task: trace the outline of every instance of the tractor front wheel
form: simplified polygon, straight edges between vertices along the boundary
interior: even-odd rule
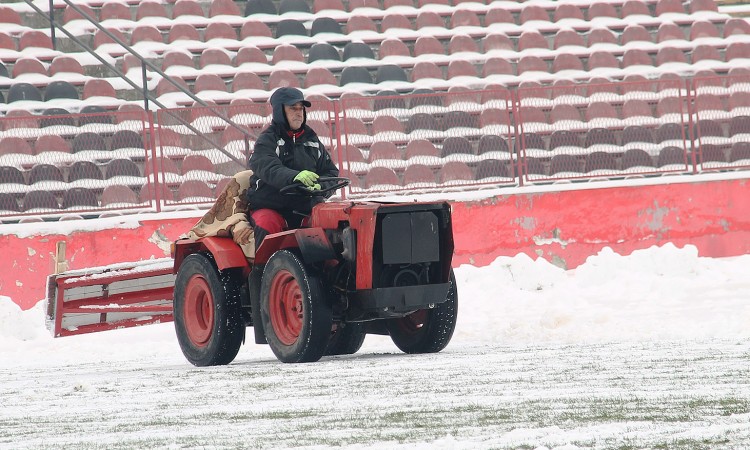
[[[266,265],[262,276],[260,304],[261,316],[267,342],[276,356],[280,361],[289,363],[312,362],[319,360],[324,354],[331,332],[333,320],[331,307],[322,285],[320,278],[310,273],[296,253],[286,250],[280,250],[273,254]]]
[[[239,275],[230,270],[220,273],[211,259],[203,254],[191,254],[185,258],[179,269],[175,282],[173,315],[178,342],[185,357],[195,366],[228,365],[236,356],[243,341],[245,328],[241,314],[240,299],[241,283]]]
[[[407,316],[397,319],[388,319],[387,326],[390,336],[397,347],[404,352],[413,354],[420,353],[432,353],[441,351],[447,346],[451,339],[456,326],[458,304],[455,277],[451,269],[449,288],[446,301],[431,309],[424,309],[418,310]]]

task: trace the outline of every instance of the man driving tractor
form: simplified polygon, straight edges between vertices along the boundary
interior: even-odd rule
[[[312,191],[321,190],[321,184],[317,182],[320,177],[339,177],[339,172],[314,130],[306,124],[306,108],[312,105],[304,98],[302,92],[295,88],[283,87],[276,90],[270,98],[272,109],[272,122],[259,136],[249,162],[251,170],[238,172],[217,199],[214,205],[186,236],[192,239],[208,236],[232,236],[235,242],[239,244],[248,259],[252,259],[265,236],[292,228],[299,228],[314,204],[333,194],[333,191],[320,196],[298,196],[281,194],[280,189],[295,183],[300,183]]]

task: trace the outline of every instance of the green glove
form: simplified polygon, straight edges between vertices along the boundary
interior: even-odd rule
[[[316,183],[311,186],[307,187],[308,190],[313,191],[317,191],[321,190],[321,185]]]
[[[294,181],[300,182],[308,187],[312,187],[315,183],[315,182],[320,176],[312,171],[304,170],[300,172],[295,176]]]

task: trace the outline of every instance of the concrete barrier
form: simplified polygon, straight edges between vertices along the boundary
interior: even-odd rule
[[[466,263],[481,266],[488,264],[499,256],[513,256],[520,253],[542,257],[569,270],[583,263],[587,257],[608,246],[620,254],[671,242],[679,247],[689,244],[695,245],[702,256],[721,257],[750,253],[750,180],[736,176],[733,180],[702,177],[686,183],[687,177],[674,177],[674,183],[665,184],[663,180],[635,182],[620,186],[605,182],[547,186],[519,189],[514,192],[480,200],[454,202],[455,266]],[[23,309],[30,308],[45,296],[46,277],[53,271],[56,242],[66,240],[68,268],[75,269],[168,256],[170,243],[191,227],[201,212],[152,216],[146,215],[83,221],[17,225],[0,225],[0,247],[4,256],[0,277],[0,295],[9,297]]]

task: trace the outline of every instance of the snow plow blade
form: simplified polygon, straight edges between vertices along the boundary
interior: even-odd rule
[[[74,335],[172,321],[172,312],[174,281],[173,266],[174,262],[170,257],[152,260],[92,268],[66,271],[48,276],[47,284],[47,301],[46,324],[54,337]]]

